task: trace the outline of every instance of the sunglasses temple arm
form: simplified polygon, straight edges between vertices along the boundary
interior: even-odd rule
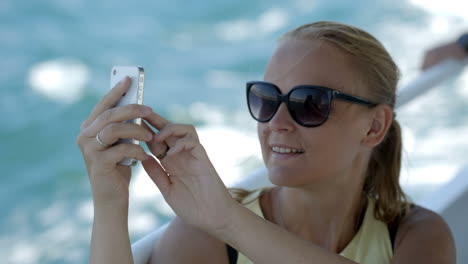
[[[341,100],[347,101],[359,104],[371,106],[375,106],[378,104],[374,103],[373,103],[365,99],[359,97],[346,94],[338,92],[335,92],[334,95],[335,98]]]

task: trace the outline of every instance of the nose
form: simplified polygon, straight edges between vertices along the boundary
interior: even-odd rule
[[[277,111],[270,121],[269,120],[268,125],[272,131],[291,131],[294,127],[295,122],[294,121],[289,113],[289,112],[285,103],[281,103]]]

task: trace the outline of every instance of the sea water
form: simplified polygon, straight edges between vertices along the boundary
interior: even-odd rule
[[[75,142],[81,125],[100,98],[108,91],[109,71],[113,65],[140,65],[145,67],[145,103],[172,121],[196,124],[201,140],[220,175],[227,185],[263,166],[256,136],[255,123],[249,116],[245,102],[245,81],[260,79],[277,38],[285,31],[305,23],[321,20],[334,20],[358,26],[370,32],[383,42],[402,70],[402,86],[417,76],[424,50],[438,43],[451,41],[468,28],[467,8],[457,1],[424,1],[420,0],[354,1],[297,0],[291,1],[103,1],[75,0],[24,1],[2,0],[0,4],[0,165],[2,169],[0,180],[0,255],[3,263],[82,263],[87,262],[93,214],[90,188],[84,162]],[[416,201],[450,179],[468,161],[465,154],[468,150],[468,76],[465,72],[397,111],[403,128],[405,151],[402,184]],[[131,238],[133,242],[173,217],[173,212],[165,203],[158,190],[137,165],[132,179],[129,224]]]

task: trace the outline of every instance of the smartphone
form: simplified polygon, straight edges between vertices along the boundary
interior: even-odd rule
[[[111,71],[110,82],[110,88],[112,89],[116,84],[122,80],[127,76],[131,79],[131,83],[129,88],[127,91],[118,102],[115,107],[131,104],[143,104],[144,75],[144,71],[143,67],[137,66],[114,66]],[[130,158],[126,158],[121,161],[118,164],[126,166],[134,166],[137,162],[137,160]],[[129,143],[139,145],[139,141],[135,139],[121,139],[115,144],[124,143]],[[124,122],[140,125],[142,121],[140,117],[136,119],[128,120]]]

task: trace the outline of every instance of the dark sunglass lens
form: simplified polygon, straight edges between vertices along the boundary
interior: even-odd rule
[[[289,100],[289,106],[292,116],[301,124],[307,126],[314,126],[322,124],[327,118],[330,106],[330,100],[328,94],[324,91],[318,89],[308,88],[294,90],[291,94]]]
[[[274,87],[270,86],[266,84],[253,84],[249,90],[248,99],[248,103],[250,111],[253,117],[260,122],[267,121],[272,118],[276,111],[279,103],[277,99],[277,93]]]

